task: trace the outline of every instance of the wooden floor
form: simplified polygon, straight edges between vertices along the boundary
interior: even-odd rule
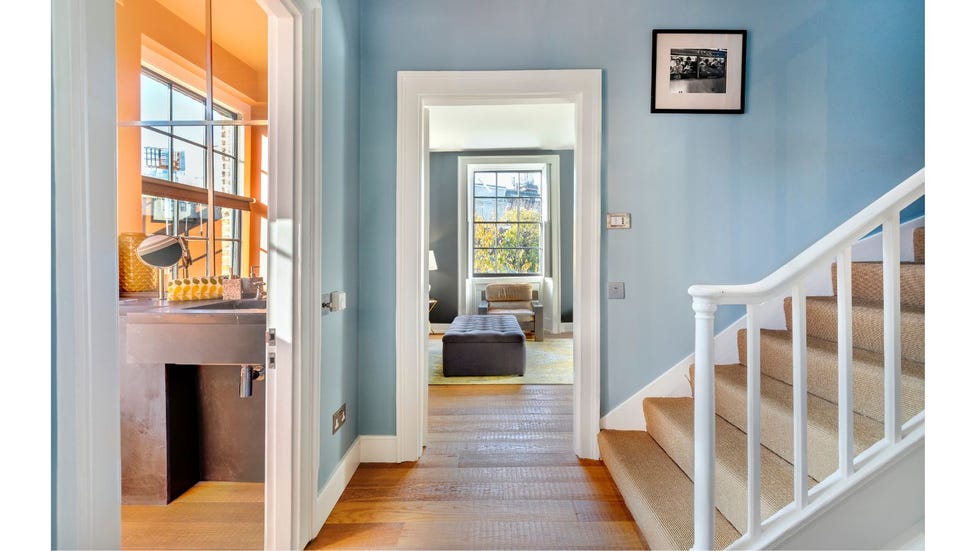
[[[264,484],[258,483],[219,482],[200,482],[168,505],[126,505],[122,507],[122,549],[263,549],[263,502]]]
[[[429,439],[423,456],[418,462],[398,464],[362,464],[309,549],[645,549],[645,543],[601,461],[579,460],[572,451],[572,385],[473,385],[469,386],[432,386],[429,390]]]

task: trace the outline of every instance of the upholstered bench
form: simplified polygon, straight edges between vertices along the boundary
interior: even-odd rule
[[[464,315],[456,317],[442,338],[443,348],[443,372],[445,377],[460,376],[515,375],[525,375],[525,335],[514,315]]]

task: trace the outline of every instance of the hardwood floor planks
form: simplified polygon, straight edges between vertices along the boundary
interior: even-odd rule
[[[197,484],[168,505],[122,505],[121,524],[121,548],[126,549],[263,549],[264,484],[259,483],[216,482],[206,481]]]
[[[430,386],[428,443],[422,458],[416,463],[360,465],[337,505],[308,549],[644,549],[645,543],[602,461],[579,460],[572,452],[572,386],[560,385],[522,386],[518,385]]]

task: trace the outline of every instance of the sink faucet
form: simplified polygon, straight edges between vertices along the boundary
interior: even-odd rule
[[[258,281],[253,283],[256,289],[255,299],[259,300],[266,299],[267,295],[265,288],[266,284],[264,281]]]

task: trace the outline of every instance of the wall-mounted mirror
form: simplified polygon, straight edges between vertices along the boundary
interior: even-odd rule
[[[152,235],[143,240],[137,248],[137,256],[144,264],[157,269],[159,274],[158,298],[161,302],[165,299],[165,270],[181,263],[186,267],[191,261],[185,240],[182,236]]]

